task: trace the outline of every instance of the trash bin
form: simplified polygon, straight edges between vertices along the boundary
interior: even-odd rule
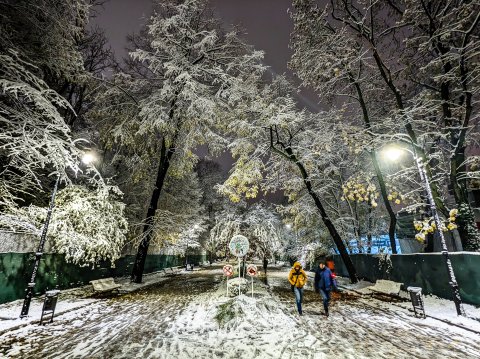
[[[47,320],[43,317],[47,317],[50,316],[49,324],[50,323],[52,323],[58,298],[58,296],[60,292],[60,290],[52,290],[46,292],[41,316],[40,324],[42,324],[44,320]]]
[[[418,287],[407,287],[407,290],[410,296],[410,297],[414,311],[416,317],[419,316],[425,318],[426,318],[424,307],[424,304],[422,296],[422,288]]]

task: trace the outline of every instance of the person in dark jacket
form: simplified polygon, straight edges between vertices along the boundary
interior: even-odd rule
[[[329,304],[331,291],[333,286],[332,273],[329,268],[325,266],[325,263],[321,262],[315,272],[315,276],[314,287],[317,292],[321,294],[323,300],[323,304],[326,316],[328,317],[329,313],[329,307],[328,309]]]

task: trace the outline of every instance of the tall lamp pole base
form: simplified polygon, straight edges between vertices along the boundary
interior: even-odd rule
[[[54,188],[52,192],[51,199],[46,218],[42,232],[40,242],[36,253],[35,254],[35,260],[30,280],[27,286],[26,293],[20,316],[22,318],[28,316],[31,300],[33,296],[34,292],[35,281],[36,275],[38,271],[40,260],[43,254],[44,245],[45,245],[48,228],[51,217],[52,212],[55,205],[55,198],[58,188],[60,178],[58,175],[56,181]]]

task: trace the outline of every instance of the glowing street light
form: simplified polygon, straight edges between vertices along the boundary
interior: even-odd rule
[[[41,258],[43,254],[45,242],[46,242],[48,228],[52,213],[55,206],[55,199],[59,184],[61,175],[57,174],[57,178],[51,195],[50,203],[48,209],[46,219],[42,231],[39,245],[35,254],[35,259],[30,279],[27,285],[24,301],[22,308],[20,317],[24,317],[28,316],[31,300],[34,294],[35,280],[38,270]],[[91,164],[97,160],[97,158],[94,152],[86,152],[81,159],[82,162],[87,165]]]
[[[441,240],[442,252],[441,252],[444,258],[449,278],[449,283],[453,292],[453,298],[457,311],[457,315],[464,315],[464,312],[460,295],[458,283],[457,283],[452,265],[450,260],[445,238],[442,229],[442,225],[436,207],[427,174],[422,158],[417,155],[416,149],[414,144],[412,143],[413,151],[410,150],[404,147],[400,147],[392,145],[385,147],[382,153],[383,157],[392,161],[396,161],[402,156],[404,151],[409,152],[413,157],[417,166],[421,180],[423,183],[427,194],[427,198],[436,227],[435,229]]]
[[[400,159],[404,153],[404,149],[396,146],[388,146],[390,147],[386,147],[382,152],[383,157],[391,161],[396,161]]]
[[[82,157],[82,163],[86,164],[87,165],[94,163],[97,159],[96,155],[92,152],[86,152]]]

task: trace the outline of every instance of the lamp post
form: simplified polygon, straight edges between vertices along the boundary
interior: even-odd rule
[[[46,241],[46,237],[49,224],[54,206],[56,193],[57,193],[60,176],[58,175],[53,189],[49,206],[47,213],[46,219],[43,227],[40,241],[39,245],[35,254],[35,260],[31,276],[27,286],[24,302],[22,308],[20,317],[22,318],[28,316],[30,306],[33,295],[33,291],[35,284],[35,280],[38,269],[39,268],[40,260],[43,254],[44,245]]]
[[[424,163],[421,157],[418,156],[415,149],[415,145],[413,145],[413,151],[406,148],[401,147],[390,146],[385,149],[383,153],[385,157],[393,161],[398,160],[402,155],[402,149],[412,154],[415,163],[419,172],[420,178],[425,188],[427,196],[428,203],[430,207],[431,213],[434,219],[437,234],[441,240],[442,252],[449,278],[449,283],[453,293],[453,299],[456,307],[457,315],[465,315],[459,291],[459,287],[457,282],[455,276],[442,228],[442,223],[438,214],[430,185]]]
[[[30,305],[34,292],[36,274],[37,274],[41,258],[43,254],[44,247],[47,237],[47,233],[49,224],[53,210],[55,206],[55,198],[58,190],[58,186],[60,181],[60,175],[58,175],[51,195],[50,203],[48,209],[39,244],[37,250],[35,254],[35,259],[32,271],[29,282],[28,282],[25,296],[20,316],[22,318],[28,316]],[[90,152],[84,154],[82,158],[82,162],[88,165],[95,161],[96,159],[95,155]]]

